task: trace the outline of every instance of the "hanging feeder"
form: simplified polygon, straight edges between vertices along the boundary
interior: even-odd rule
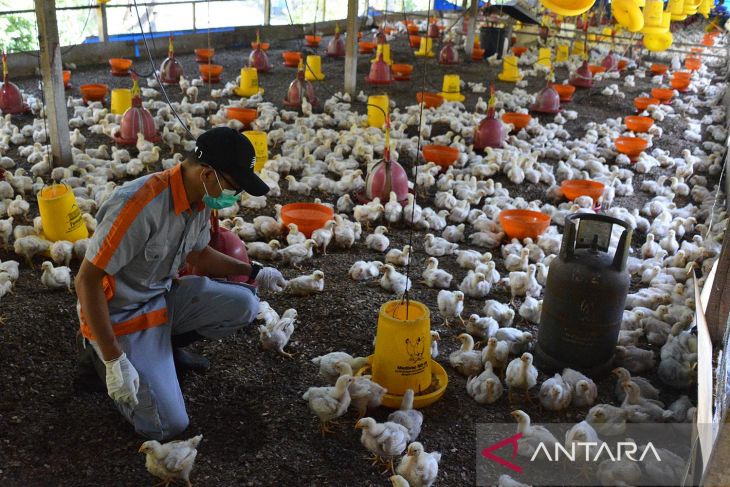
[[[296,78],[290,83],[286,97],[283,101],[284,105],[291,108],[301,109],[303,99],[306,98],[312,106],[318,106],[319,102],[315,94],[312,83],[305,78],[305,74],[303,61],[300,59]]]
[[[454,47],[453,43],[450,39],[441,50],[439,54],[438,61],[440,64],[453,65],[459,63],[459,57],[458,53]]]
[[[355,195],[358,201],[365,203],[371,201],[377,196],[382,201],[388,201],[391,192],[395,192],[397,200],[402,204],[405,204],[409,191],[409,185],[407,173],[403,167],[395,160],[391,160],[390,145],[390,125],[389,116],[385,116],[385,142],[383,154],[383,159],[377,163],[368,171],[365,188]]]
[[[185,73],[182,66],[177,60],[174,55],[173,35],[169,36],[168,56],[162,63],[160,69],[160,74],[161,82],[166,85],[177,84],[179,83],[181,76]]]
[[[2,55],[3,73],[3,83],[1,88],[0,86],[0,109],[3,114],[10,114],[12,115],[26,113],[30,111],[28,104],[24,102],[22,94],[17,86],[8,80],[7,55],[4,51]]]
[[[607,72],[611,72],[619,70],[619,65],[618,61],[613,53],[613,51],[609,51],[605,58],[602,60],[601,65]]]
[[[259,31],[257,29],[257,33],[256,42],[257,46],[251,53],[248,60],[249,66],[255,68],[259,72],[266,72],[272,69],[268,59],[267,55],[261,47]]]
[[[557,114],[560,110],[560,96],[553,86],[552,82],[548,80],[546,87],[537,95],[535,103],[530,106],[530,110],[536,112],[548,114]]]
[[[142,106],[141,93],[138,82],[137,77],[133,72],[132,77],[133,81],[132,94],[132,107],[127,110],[123,115],[119,130],[113,138],[114,142],[121,145],[135,145],[137,142],[137,134],[142,133],[146,141],[157,142],[160,140],[160,136],[156,129],[155,123],[153,118],[149,111]]]
[[[331,57],[345,57],[345,43],[340,34],[340,30],[338,22],[336,23],[335,28],[335,32],[334,36],[330,41],[328,45],[326,50],[326,54]]]
[[[495,117],[495,104],[496,100],[493,82],[490,87],[490,97],[488,107],[487,115],[479,124],[476,128],[474,134],[474,141],[473,143],[475,151],[481,151],[488,147],[497,148],[501,147],[506,137],[506,135],[503,123]]]
[[[437,23],[431,23],[429,26],[428,30],[427,37],[432,38],[438,38],[440,35],[440,31],[439,27]]]
[[[584,88],[591,88],[593,76],[591,71],[588,65],[588,61],[584,61],[582,65],[571,75],[570,80],[570,84],[577,87]]]
[[[391,68],[383,59],[382,51],[375,63],[372,63],[369,74],[366,78],[366,81],[371,84],[383,85],[390,84],[393,80]]]

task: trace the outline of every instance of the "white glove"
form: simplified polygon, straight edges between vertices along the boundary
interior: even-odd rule
[[[287,281],[277,269],[270,267],[264,267],[258,273],[255,280],[258,284],[260,290],[265,291],[282,292],[287,285]]]
[[[106,367],[106,383],[109,396],[116,402],[120,402],[127,403],[133,407],[138,405],[137,393],[139,389],[139,374],[123,352],[118,358],[104,362]]]

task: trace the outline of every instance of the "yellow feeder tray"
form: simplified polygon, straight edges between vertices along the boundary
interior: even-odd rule
[[[259,94],[264,94],[264,89],[258,85],[258,73],[256,68],[250,67],[241,68],[239,86],[234,89],[235,94],[242,97],[250,97]]]
[[[518,62],[516,56],[505,56],[503,62],[503,68],[502,72],[498,74],[498,78],[502,81],[507,82],[516,82],[521,80],[523,76],[518,67]]]
[[[443,91],[439,93],[445,100],[450,101],[454,101],[461,102],[465,100],[465,96],[460,93],[460,79],[459,75],[453,74],[446,74],[443,78],[442,89]]]
[[[377,44],[376,52],[374,57],[371,61],[371,64],[376,62],[381,54],[382,54],[384,62],[389,65],[393,64],[391,56],[390,44],[385,44]]]
[[[552,53],[551,48],[547,47],[541,48],[539,50],[537,63],[549,69],[550,69],[552,65],[551,63]]]
[[[429,37],[421,37],[420,45],[419,46],[419,50],[414,53],[418,57],[434,57],[435,55],[432,50],[432,39]]]
[[[324,80],[325,76],[321,68],[321,57],[317,55],[308,55],[306,59],[305,79],[309,81],[317,81]]]
[[[556,60],[554,61],[559,62],[564,62],[568,60],[569,56],[569,46],[566,44],[561,44],[557,46]]]
[[[253,130],[243,131],[243,135],[249,139],[254,147],[256,160],[254,168],[254,172],[258,175],[268,160],[268,144],[266,132]]]
[[[432,359],[431,362],[432,384],[437,390],[423,395],[415,394],[413,406],[416,409],[421,409],[431,405],[440,399],[444,394],[447,388],[449,380],[446,371],[440,363]],[[403,396],[401,395],[390,394],[386,393],[383,397],[382,402],[383,406],[393,409],[400,409]],[[364,375],[371,369],[371,365],[366,365],[355,373],[356,377]],[[375,355],[368,356],[368,362],[371,363]]]
[[[672,45],[673,41],[673,35],[669,32],[664,32],[662,33],[657,33],[645,34],[643,39],[643,43],[646,48],[650,51],[654,52],[658,52],[663,51],[667,49]]]

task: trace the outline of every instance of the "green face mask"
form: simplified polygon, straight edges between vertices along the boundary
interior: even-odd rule
[[[235,204],[238,198],[234,191],[225,189],[223,189],[216,172],[214,171],[221,193],[218,197],[212,197],[208,192],[204,182],[202,179],[202,172],[201,175],[201,181],[203,184],[206,194],[203,198],[203,202],[208,208],[218,210],[229,207]]]

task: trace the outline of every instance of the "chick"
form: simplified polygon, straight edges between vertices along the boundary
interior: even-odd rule
[[[361,444],[374,455],[374,460],[388,463],[392,472],[393,464],[394,457],[401,455],[405,450],[407,445],[409,434],[407,429],[401,425],[393,422],[377,423],[374,418],[367,417],[361,419],[356,423],[355,428],[362,430],[361,439]]]
[[[625,368],[630,372],[634,374],[639,374],[653,369],[655,365],[655,361],[654,352],[636,347],[632,346],[625,347],[621,346],[616,346],[615,360],[616,364]]]
[[[13,231],[13,224],[14,218],[13,217],[5,219],[0,219],[0,245],[1,243],[6,250],[9,245],[10,237]]]
[[[380,273],[380,267],[384,264],[379,261],[372,261],[368,262],[364,261],[356,261],[350,268],[348,272],[349,276],[356,281],[363,281],[373,279],[378,277]]]
[[[552,378],[546,380],[541,386],[539,393],[539,399],[541,404],[545,409],[553,411],[559,411],[568,407],[572,400],[572,387],[564,381],[561,375],[556,373]]]
[[[517,421],[517,432],[523,435],[518,441],[518,445],[517,454],[524,457],[532,457],[541,444],[549,450],[547,451],[553,451],[555,443],[560,443],[554,435],[543,426],[532,426],[530,416],[522,410],[515,410],[510,413],[513,418]]]
[[[155,440],[146,441],[139,447],[139,453],[144,453],[146,457],[145,465],[149,473],[162,480],[162,484],[168,485],[182,480],[187,487],[192,487],[189,477],[194,465],[197,454],[197,448],[204,435],[198,435],[187,440],[179,440],[161,444]]]
[[[474,350],[474,341],[470,334],[463,333],[457,336],[461,343],[460,349],[451,353],[449,357],[449,362],[453,368],[466,377],[480,374],[483,368],[481,356],[481,352]]]
[[[259,235],[268,240],[280,237],[283,233],[284,229],[283,225],[277,220],[268,216],[258,216],[254,218],[253,223],[256,230]]]
[[[335,369],[341,375],[352,376],[353,380],[349,387],[351,399],[351,405],[355,406],[358,412],[358,419],[364,417],[368,409],[373,409],[379,407],[382,403],[382,398],[388,390],[372,381],[370,376],[366,376],[354,377],[352,367],[346,362],[339,362],[335,365]]]
[[[502,474],[498,479],[497,487],[531,487],[530,485],[521,483],[515,480],[507,474]]]
[[[332,352],[325,355],[316,357],[310,360],[312,363],[319,366],[319,373],[329,384],[334,385],[341,374],[336,370],[335,365],[339,362],[347,363],[355,372],[369,363],[367,357],[354,357],[344,352]]]
[[[311,259],[313,255],[313,248],[316,244],[314,240],[308,239],[299,244],[291,245],[279,251],[279,256],[286,262],[290,264],[294,267],[301,270],[300,264],[306,260]]]
[[[375,251],[380,252],[385,252],[390,244],[389,239],[385,235],[387,232],[387,228],[383,226],[379,226],[375,228],[374,233],[367,236],[365,242],[367,247]]]
[[[402,220],[403,211],[403,207],[397,199],[397,194],[391,191],[389,196],[389,200],[384,206],[384,216],[386,221],[391,224],[397,223]]]
[[[404,394],[401,402],[400,409],[391,413],[388,417],[388,421],[402,425],[407,429],[409,437],[408,441],[415,441],[420,434],[423,421],[423,413],[413,408],[414,398],[414,391],[411,389],[407,389]]]
[[[533,337],[532,333],[514,328],[504,327],[497,330],[494,335],[497,340],[502,341],[507,341],[510,345],[510,353],[513,355],[517,355],[529,350]]]
[[[504,261],[504,265],[507,270],[511,272],[515,272],[520,271],[525,272],[528,270],[530,250],[526,247],[520,250],[519,255],[511,254],[507,255]]]
[[[317,270],[310,275],[301,276],[288,281],[287,288],[292,295],[299,296],[305,296],[323,291],[324,287],[324,272]]]
[[[326,256],[326,251],[334,236],[334,228],[336,224],[336,220],[330,220],[325,223],[324,227],[323,227],[312,232],[312,238],[316,243],[318,252],[322,252]]]
[[[654,400],[649,400],[641,397],[639,386],[632,382],[633,381],[623,382],[622,386],[626,394],[621,406],[623,409],[627,406],[637,406],[641,412],[649,416],[652,421],[667,421],[673,417],[673,411],[665,410]]]
[[[456,260],[460,267],[469,270],[473,270],[480,264],[485,264],[492,260],[492,254],[488,252],[482,253],[472,250],[456,250],[457,259]]]
[[[272,261],[278,258],[281,245],[279,241],[274,239],[269,241],[268,243],[260,242],[250,242],[246,244],[247,255],[252,259]]]
[[[444,326],[449,326],[449,321],[458,318],[464,324],[461,314],[464,308],[464,294],[460,291],[452,291],[440,290],[437,296],[437,302],[439,311],[444,320]]]
[[[355,379],[351,376],[343,375],[338,378],[334,387],[330,386],[326,387],[312,387],[307,390],[302,397],[308,402],[310,410],[320,419],[320,428],[323,435],[332,432],[329,426],[331,422],[345,414],[350,404],[351,400],[349,392],[349,387]]]
[[[564,445],[567,451],[574,451],[576,460],[580,462],[586,462],[586,459],[590,459],[590,453],[595,451],[595,445],[602,445],[604,442],[600,440],[597,432],[588,422],[584,420],[572,426],[565,434],[565,440]],[[586,468],[585,463],[581,468]],[[586,443],[592,443],[592,445],[586,445]]]
[[[494,319],[499,323],[500,327],[509,327],[512,323],[516,312],[507,304],[500,303],[499,301],[493,300],[487,300],[482,310],[483,314]]]
[[[487,346],[482,351],[482,360],[486,369],[486,364],[490,363],[493,369],[503,371],[509,360],[509,353],[510,343],[503,341],[498,341],[495,337],[490,337],[487,342]]]
[[[73,255],[73,243],[68,241],[60,240],[53,243],[50,248],[50,254],[51,258],[56,265],[61,265],[68,266],[70,262]]]
[[[605,460],[600,463],[596,474],[600,483],[605,486],[624,485],[637,485],[641,479],[642,473],[640,466],[636,461],[624,459],[614,461],[613,459]]]
[[[488,295],[492,285],[486,280],[486,276],[480,272],[469,271],[460,284],[459,289],[467,296],[474,298],[484,298]]]
[[[506,370],[505,379],[508,388],[508,397],[511,403],[512,399],[513,390],[518,389],[524,390],[524,395],[528,402],[532,402],[529,395],[529,390],[536,385],[538,373],[536,368],[532,365],[533,359],[532,354],[525,352],[520,357],[513,360],[509,363]]]
[[[509,285],[512,297],[512,301],[514,306],[514,298],[520,296],[531,296],[535,298],[539,298],[543,287],[536,281],[536,266],[533,264],[528,264],[528,272],[510,272],[509,277]]]
[[[393,475],[388,478],[391,482],[392,487],[410,487],[409,483],[405,478],[400,475]]]
[[[423,284],[431,288],[437,288],[446,289],[450,287],[453,276],[446,271],[438,268],[439,262],[435,257],[429,257],[426,262],[426,269],[422,272]]]
[[[491,404],[497,401],[502,396],[503,390],[502,384],[498,376],[494,374],[491,362],[487,361],[484,364],[484,371],[477,376],[472,376],[468,378],[466,386],[467,392],[478,404]]]
[[[562,372],[562,379],[572,388],[572,405],[578,407],[589,407],[593,405],[598,394],[597,387],[593,380],[573,369],[565,368]]]
[[[392,249],[386,254],[385,259],[385,263],[392,264],[398,266],[407,266],[409,261],[411,250],[411,245],[405,245],[402,250],[398,249]]]
[[[25,201],[21,195],[17,195],[14,200],[11,201],[7,207],[7,216],[11,217],[19,221],[28,221],[28,213],[30,208],[30,204],[26,201]]]
[[[657,448],[656,451],[660,460],[652,454],[646,455],[642,463],[647,475],[651,481],[651,485],[681,485],[684,478],[687,465],[687,460],[664,448]]]
[[[411,280],[404,275],[395,270],[395,268],[390,264],[381,264],[379,270],[383,275],[380,280],[380,286],[387,291],[392,292],[399,296],[404,294],[408,290],[410,290],[411,284]]]
[[[348,220],[343,218],[339,215],[335,215],[334,239],[335,243],[338,247],[348,249],[352,247],[357,239],[358,239],[357,234],[360,230],[360,222],[353,223]]]
[[[454,254],[458,248],[458,244],[452,243],[443,238],[434,236],[435,235],[429,233],[425,236],[424,245],[424,250],[428,255],[437,257]]]
[[[306,236],[301,232],[299,231],[298,227],[295,223],[291,223],[287,225],[288,231],[287,238],[286,236],[287,245],[291,246],[297,244],[302,243],[306,240]]]
[[[42,268],[43,272],[41,278],[42,284],[50,289],[60,289],[64,287],[72,294],[71,283],[71,272],[70,268],[64,266],[54,267],[52,262],[48,261],[44,261],[42,264]]]
[[[520,316],[533,323],[539,324],[542,310],[543,300],[538,300],[530,296],[527,296],[520,307],[518,311]]]
[[[297,314],[296,309],[290,308],[284,312],[279,320],[271,325],[263,325],[259,326],[260,340],[262,347],[267,350],[274,350],[285,357],[292,358],[292,354],[284,351],[283,349],[287,344],[294,331]]]
[[[431,338],[431,342],[430,353],[432,359],[438,358],[439,353],[438,343],[440,340],[440,335],[437,331],[433,330],[430,333]]]
[[[626,428],[626,424],[629,412],[622,408],[607,404],[599,404],[591,408],[586,416],[586,420],[599,434],[607,436],[614,436],[623,435]]]
[[[481,317],[476,314],[471,314],[468,320],[466,321],[465,326],[466,331],[475,337],[486,340],[495,334],[499,328],[499,324],[493,318],[487,317]]]
[[[617,378],[615,389],[615,393],[618,401],[623,402],[626,394],[623,388],[623,383],[630,381],[632,381],[638,385],[640,389],[641,396],[648,399],[659,399],[659,395],[660,391],[653,386],[647,379],[637,376],[632,376],[628,370],[622,367],[618,367],[612,370],[612,372]]]
[[[425,452],[423,445],[419,442],[413,442],[408,445],[406,455],[401,459],[396,471],[400,475],[406,479],[412,487],[430,487],[435,481],[438,475],[438,467],[441,457],[441,453],[437,452]]]

